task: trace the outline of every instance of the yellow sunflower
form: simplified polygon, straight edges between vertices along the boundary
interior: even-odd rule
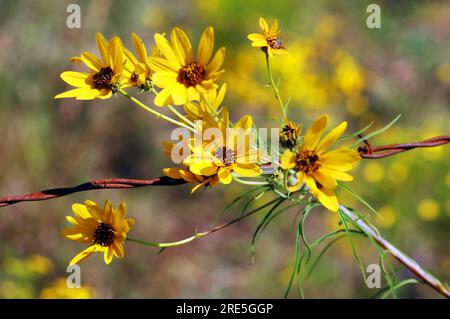
[[[278,21],[279,20],[275,19],[270,28],[264,18],[260,17],[259,19],[259,23],[262,33],[253,33],[248,35],[247,38],[252,42],[252,47],[259,47],[271,57],[282,54],[286,54],[285,48],[282,43],[280,35],[280,31],[278,29]]]
[[[347,126],[347,122],[343,122],[331,131],[323,138],[321,138],[328,125],[329,117],[325,115],[318,118],[307,131],[303,138],[303,143],[298,149],[285,151],[281,158],[281,167],[295,173],[288,178],[288,189],[291,191],[296,191],[305,183],[313,195],[327,208],[333,211],[337,211],[339,206],[334,190],[337,185],[337,180],[342,181],[350,181],[354,178],[346,172],[360,159],[358,152],[344,148],[339,148],[329,151],[328,148],[335,143],[345,130]]]
[[[196,184],[191,191],[191,195],[200,188],[204,186],[215,186],[219,181],[217,175],[208,176],[198,175],[194,174],[190,172],[188,167],[184,166],[179,167],[169,168],[164,168],[163,171],[165,175],[173,179],[182,179],[188,183]],[[168,157],[172,157],[172,151],[174,144],[169,141],[163,141],[162,143],[164,150],[165,155]],[[184,154],[185,159],[189,154]],[[193,143],[191,139],[188,143]]]
[[[67,216],[66,219],[74,226],[69,228],[64,229],[61,234],[65,238],[90,245],[87,248],[78,254],[70,261],[70,265],[77,264],[95,252],[102,252],[104,255],[104,260],[106,264],[110,264],[114,255],[116,258],[124,258],[124,253],[123,242],[125,241],[127,234],[136,221],[130,218],[125,218],[126,207],[124,202],[118,205],[117,209],[113,209],[110,202],[106,201],[104,209],[102,209],[93,202],[89,200],[82,204],[73,204],[72,209],[75,217]]]
[[[262,172],[257,162],[259,154],[257,149],[254,146],[254,136],[251,131],[252,127],[252,119],[250,115],[243,116],[231,129],[229,125],[228,111],[224,108],[220,120],[216,121],[209,113],[205,113],[203,117],[205,124],[205,128],[215,128],[221,132],[220,136],[215,136],[213,140],[203,141],[200,146],[194,145],[192,154],[187,157],[183,162],[184,165],[189,166],[189,170],[196,175],[210,176],[217,175],[220,183],[229,184],[232,180],[232,173],[245,177],[254,177],[259,176]]]
[[[131,53],[127,48],[123,48],[126,59],[124,68],[127,72],[126,74],[128,75],[126,84],[129,86],[135,86],[142,89],[146,88],[148,85],[148,83],[151,79],[151,70],[149,62],[149,58],[146,47],[141,38],[134,33],[132,33],[132,41],[136,54],[136,56]],[[153,49],[150,56],[156,56],[155,49]]]
[[[164,57],[150,57],[149,62],[151,67],[154,72],[152,79],[154,84],[158,87],[162,89],[156,97],[154,103],[159,106],[164,106],[171,104],[182,105],[190,101],[199,99],[199,94],[216,87],[215,82],[225,70],[221,70],[225,55],[225,47],[219,49],[211,60],[214,44],[214,31],[212,27],[209,27],[204,30],[200,40],[197,52],[197,57],[194,58],[193,50],[190,42],[185,32],[178,28],[174,28],[171,33],[170,42],[163,36],[159,34],[155,34],[155,42],[158,49]]]
[[[89,52],[83,52],[80,57],[72,57],[70,60],[75,63],[82,62],[90,69],[90,73],[71,71],[67,71],[60,74],[61,78],[70,85],[77,88],[56,95],[55,98],[75,98],[78,100],[89,100],[97,98],[106,99],[112,96],[113,89],[116,85],[120,85],[120,81],[122,76],[124,62],[123,53],[123,46],[119,37],[115,36],[108,43],[101,33],[97,33],[96,37],[97,45],[101,56],[101,60]]]
[[[184,109],[190,119],[197,120],[202,119],[203,113],[207,112],[214,115],[220,112],[220,107],[222,103],[225,96],[227,86],[224,83],[219,90],[215,89],[210,90],[202,94],[199,101],[193,101],[189,102],[184,105]]]

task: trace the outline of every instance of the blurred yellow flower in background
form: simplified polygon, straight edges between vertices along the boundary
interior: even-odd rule
[[[377,218],[377,222],[380,227],[385,228],[391,228],[395,223],[397,219],[395,211],[389,206],[384,206],[378,210],[379,216],[379,218]]]
[[[95,297],[93,288],[88,286],[84,286],[79,288],[69,288],[66,282],[66,278],[58,278],[49,286],[43,289],[40,294],[40,299],[89,299]]]
[[[421,201],[418,206],[417,209],[418,216],[423,220],[427,221],[431,221],[436,219],[439,215],[439,211],[440,209],[438,203],[433,199],[429,198]]]
[[[55,96],[56,99],[61,98],[75,98],[78,100],[91,100],[97,98],[106,99],[111,97],[114,86],[120,84],[124,64],[123,53],[123,46],[119,37],[115,36],[108,43],[101,33],[97,33],[96,38],[98,48],[101,55],[101,60],[89,52],[83,52],[78,59],[91,69],[90,73],[72,71],[68,71],[61,73],[61,78],[70,85],[77,88],[59,94]]]
[[[150,65],[154,72],[152,79],[154,84],[158,87],[162,89],[155,98],[154,103],[159,106],[165,106],[169,104],[182,105],[193,100],[199,100],[200,94],[217,87],[214,82],[222,75],[224,71],[221,67],[225,57],[225,48],[221,46],[211,60],[214,46],[214,31],[213,27],[207,27],[202,34],[198,47],[196,59],[194,58],[193,49],[189,39],[184,31],[179,28],[174,28],[171,33],[170,42],[159,34],[155,34],[155,41],[158,49],[163,57],[150,57]]]
[[[262,33],[253,33],[248,35],[247,38],[252,42],[252,46],[261,48],[271,57],[281,54],[285,54],[286,52],[285,48],[282,43],[280,35],[280,31],[278,29],[278,21],[279,20],[275,19],[270,27],[268,25],[266,21],[263,17],[259,17],[259,24]]]
[[[365,180],[371,183],[375,183],[379,182],[383,179],[385,175],[385,171],[383,166],[378,163],[374,162],[369,162],[369,163],[365,165],[363,171],[363,175]]]
[[[100,252],[104,254],[104,260],[106,264],[110,264],[114,256],[118,258],[124,258],[124,252],[123,244],[127,234],[135,222],[132,218],[125,218],[126,204],[121,202],[116,209],[113,209],[110,202],[107,200],[103,210],[93,202],[88,200],[83,204],[75,204],[71,206],[75,217],[67,216],[66,218],[74,227],[64,229],[61,234],[65,238],[79,242],[89,244],[89,247],[78,254],[70,261],[70,265],[77,264],[95,252]]]

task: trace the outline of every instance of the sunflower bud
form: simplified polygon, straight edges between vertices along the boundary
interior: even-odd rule
[[[280,129],[279,140],[282,147],[291,149],[292,148],[298,144],[300,137],[301,131],[301,127],[299,126],[294,122],[290,121],[286,121],[286,124],[281,128]]]

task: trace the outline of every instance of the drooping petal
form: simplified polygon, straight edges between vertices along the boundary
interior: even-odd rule
[[[165,175],[173,179],[181,179],[180,170],[179,168],[164,168],[163,171]]]
[[[109,265],[112,262],[114,251],[112,247],[106,247],[104,250],[104,260],[105,264]]]
[[[172,94],[171,95],[173,87],[171,86],[169,86],[160,91],[157,95],[154,100],[154,104],[158,106],[166,106],[172,103],[173,103]]]
[[[218,176],[220,182],[224,184],[228,184],[232,182],[232,177],[231,173],[229,169],[224,167],[221,167],[218,172],[217,176]]]
[[[312,194],[318,199],[323,206],[332,211],[338,211],[339,205],[336,197],[334,193],[334,191],[324,188],[320,189],[318,188],[314,179],[308,176],[305,176],[305,181]]]
[[[78,263],[82,261],[88,257],[93,253],[102,251],[103,249],[101,246],[97,245],[94,245],[90,246],[78,254],[70,261],[69,265],[73,265]]]

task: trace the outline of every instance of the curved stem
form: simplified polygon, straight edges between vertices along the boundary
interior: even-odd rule
[[[175,114],[175,115],[186,123],[193,127],[195,127],[194,123],[188,119],[174,108],[171,104],[167,105],[167,106],[171,112]],[[154,94],[156,96],[158,93],[154,87],[153,86],[150,90],[150,92]]]
[[[367,235],[372,237],[381,247],[385,249],[402,264],[428,285],[441,294],[447,298],[450,298],[450,292],[439,280],[429,273],[424,270],[418,263],[402,252],[382,237],[374,230],[369,226],[361,219],[356,216],[349,210],[345,206],[340,205],[339,207],[342,213],[348,218],[363,231]]]
[[[251,186],[258,185],[266,185],[270,184],[268,182],[254,181],[250,181],[241,179],[234,175],[233,174],[233,179],[237,182],[241,184],[248,185],[253,185]]]
[[[173,119],[161,113],[160,113],[153,109],[149,107],[137,99],[131,96],[125,91],[122,89],[118,89],[118,92],[123,95],[129,99],[134,103],[148,112],[154,115],[158,118],[164,119],[165,120],[173,124],[187,129],[191,131],[191,132],[195,132],[193,128],[183,123]]]
[[[128,241],[140,244],[147,246],[162,248],[168,248],[177,247],[189,243],[193,241],[209,235],[215,232],[231,225],[273,204],[280,200],[280,198],[276,198],[270,201],[263,205],[241,216],[230,221],[217,226],[207,231],[197,233],[194,235],[184,239],[178,241],[172,242],[161,243],[155,242],[149,242],[141,240],[128,237],[125,239]]]
[[[281,98],[280,93],[279,95],[279,90],[276,84],[275,83],[271,69],[270,62],[270,58],[268,54],[266,53],[265,52],[266,60],[266,64],[269,77],[270,83],[274,91],[275,96],[276,98],[279,102],[282,112],[283,116],[283,120],[286,119],[285,107]]]

